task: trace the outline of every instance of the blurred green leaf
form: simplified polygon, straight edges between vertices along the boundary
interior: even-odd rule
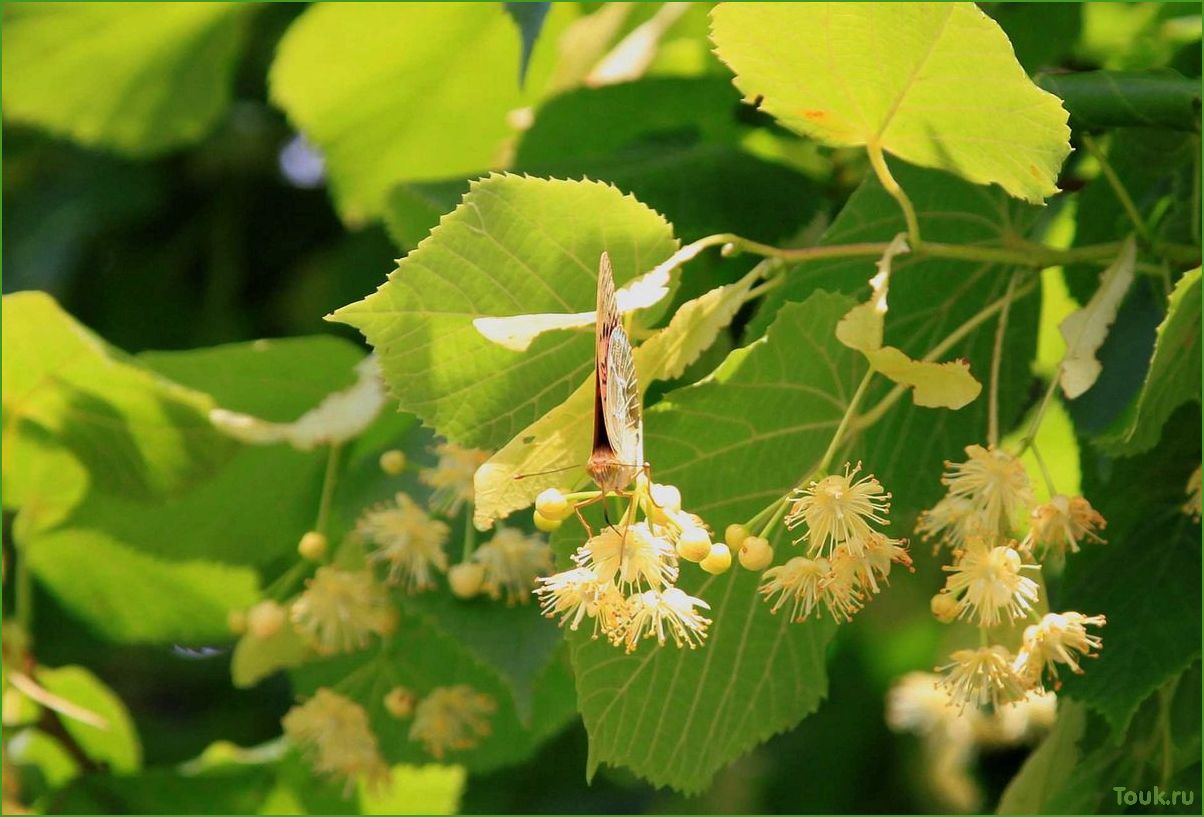
[[[36,531],[18,541],[18,548],[37,580],[69,610],[95,632],[111,640],[126,642],[180,642],[195,644],[228,639],[227,614],[232,609],[247,607],[258,598],[258,580],[251,570],[202,561],[169,561],[139,552],[101,530],[82,528],[60,528],[46,531]]]
[[[533,708],[529,728],[521,724],[509,690],[499,676],[455,642],[413,617],[405,616],[394,635],[377,649],[313,662],[289,671],[296,693],[304,698],[323,686],[334,686],[365,708],[385,759],[391,763],[425,764],[434,760],[421,743],[408,739],[413,718],[402,720],[390,715],[384,705],[384,697],[394,686],[405,686],[420,699],[437,687],[465,684],[493,698],[498,710],[490,717],[491,732],[475,748],[449,752],[445,761],[461,764],[473,774],[512,764],[529,757],[539,743],[562,728],[575,715],[575,701],[565,660],[552,661],[534,684]]]
[[[1058,65],[1073,49],[1081,28],[1082,9],[1079,4],[1048,2],[1033,2],[1027,3],[1004,2],[987,4],[985,9],[1007,34],[1020,64],[1031,74],[1041,69]]]
[[[4,748],[12,763],[20,767],[31,767],[37,770],[47,788],[52,790],[60,788],[79,773],[79,765],[59,740],[43,731],[30,728],[12,734]]]
[[[231,658],[231,678],[235,687],[244,688],[253,686],[266,677],[280,670],[298,666],[310,655],[311,651],[299,633],[292,626],[282,626],[275,634],[266,638],[260,638],[251,633],[242,635],[235,646]]]
[[[377,791],[361,782],[359,789],[361,813],[367,815],[422,815],[450,815],[458,813],[460,797],[466,782],[465,770],[461,766],[428,764],[424,766],[406,765],[395,765],[390,770],[390,780],[383,790]]]
[[[1201,91],[1199,80],[1186,78],[1173,71],[1166,70],[1153,72],[1113,72],[1107,71],[1043,74],[1033,78],[1038,85],[1062,99],[1075,128],[1091,130],[1119,127],[1144,127],[1170,129],[1196,134],[1200,133]]]
[[[618,286],[650,270],[677,249],[670,226],[655,212],[606,184],[496,175],[475,182],[462,203],[419,248],[406,256],[377,292],[336,312],[333,319],[358,327],[379,354],[387,385],[403,410],[413,412],[440,434],[465,445],[494,450],[567,397],[593,366],[591,332],[556,332],[543,335],[524,353],[508,350],[484,338],[472,324],[476,317],[555,312],[575,313],[594,309],[598,259],[604,250],[610,253]]]
[[[56,668],[40,668],[37,672],[37,681],[48,691],[102,718],[107,724],[103,727],[87,724],[65,715],[60,715],[60,723],[91,760],[106,764],[113,772],[126,773],[138,770],[142,762],[142,752],[135,726],[125,705],[108,686],[85,668],[76,665]]]
[[[3,344],[6,354],[3,374],[4,438],[39,433],[65,447],[86,467],[97,490],[144,499],[159,498],[179,491],[207,476],[231,455],[235,446],[212,427],[206,415],[213,402],[203,394],[176,385],[138,367],[64,312],[52,298],[37,291],[3,296]],[[8,472],[6,463],[5,481],[23,476]]]
[[[1131,455],[1147,450],[1157,444],[1163,425],[1175,409],[1184,402],[1200,399],[1201,381],[1200,333],[1201,327],[1201,271],[1198,267],[1182,276],[1170,297],[1166,316],[1160,325],[1146,380],[1136,401],[1111,431],[1096,440],[1095,444],[1107,453],[1115,455]]]
[[[630,656],[584,629],[569,633],[580,707],[590,738],[589,775],[602,764],[627,767],[643,779],[691,793],[703,790],[716,770],[774,734],[790,728],[816,709],[828,690],[825,651],[835,627],[824,618],[796,624],[785,614],[773,615],[757,591],[760,575],[736,566],[720,577],[710,578],[691,565],[684,566],[678,584],[683,590],[710,603],[712,624],[707,642],[697,651],[645,642]],[[647,451],[656,480],[679,486],[684,508],[701,516],[715,531],[746,520],[809,475],[825,449],[866,366],[860,354],[834,343],[835,325],[854,303],[841,295],[816,293],[803,303],[783,307],[765,339],[732,353],[705,382],[671,392],[647,414]],[[577,544],[570,534],[561,534],[562,558]],[[785,560],[793,548],[779,540],[777,563]]]
[[[355,224],[380,216],[389,190],[399,182],[462,176],[500,165],[502,143],[513,131],[506,114],[535,101],[549,74],[554,56],[552,45],[537,45],[524,90],[520,89],[515,72],[522,47],[500,3],[384,4],[354,7],[333,3],[312,6],[291,26],[281,43],[270,74],[271,96],[325,156],[333,194],[344,219]],[[552,11],[547,26],[554,31],[572,12],[566,8]]]
[[[518,74],[520,87],[525,78],[531,55],[551,6],[551,2],[504,2],[504,7],[518,27],[522,45]]]
[[[218,3],[192,3],[155,6],[138,3],[35,3],[5,8],[3,18],[4,120],[36,125],[89,146],[106,148],[132,155],[153,155],[196,142],[214,126],[229,104],[233,74],[242,46],[245,17],[255,6]]]
[[[154,768],[136,775],[113,775],[91,774],[76,779],[65,789],[50,799],[47,811],[51,813],[84,814],[114,813],[137,814],[255,814],[267,795],[272,778],[269,768],[255,766],[233,766],[197,775],[185,775],[171,768]]]
[[[1022,70],[1002,29],[971,2],[926,5],[726,3],[712,11],[712,34],[719,56],[735,72],[737,86],[749,99],[763,94],[762,108],[790,129],[832,145],[877,147],[918,165],[943,169],[979,184],[997,183],[1011,194],[1037,204],[1056,192],[1056,177],[1070,149],[1066,113],[1056,97],[1035,87]],[[990,105],[981,105],[981,88],[991,86]]]

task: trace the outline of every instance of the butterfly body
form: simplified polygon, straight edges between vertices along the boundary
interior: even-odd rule
[[[643,466],[643,434],[640,397],[631,344],[621,323],[621,316],[617,306],[611,263],[604,251],[600,259],[597,290],[597,302],[594,429],[592,450],[587,466],[588,473],[603,492],[620,492],[632,482]]]

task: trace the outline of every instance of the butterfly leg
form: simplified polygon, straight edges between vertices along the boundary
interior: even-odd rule
[[[594,534],[591,527],[582,513],[581,509],[600,502],[603,502],[604,517],[605,515],[605,493],[600,493],[599,495],[590,499],[574,504],[573,509],[574,512],[587,534],[587,538],[593,538]]]

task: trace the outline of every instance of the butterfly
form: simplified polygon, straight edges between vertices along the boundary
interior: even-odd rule
[[[597,285],[597,312],[595,336],[595,403],[592,451],[587,464],[587,472],[604,494],[624,490],[644,467],[641,403],[631,343],[621,323],[621,317],[616,298],[612,267],[608,254],[604,251],[600,258]]]

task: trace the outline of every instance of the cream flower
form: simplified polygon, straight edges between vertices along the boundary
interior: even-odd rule
[[[1048,670],[1055,683],[1055,688],[1059,685],[1057,667],[1059,663],[1067,665],[1073,673],[1079,674],[1083,671],[1079,663],[1081,657],[1094,657],[1103,646],[1101,637],[1087,632],[1087,626],[1102,627],[1107,623],[1104,615],[1088,616],[1072,611],[1061,613],[1048,613],[1038,623],[1025,628],[1021,649],[1015,664],[1017,670],[1030,686],[1041,684],[1044,670]]]
[[[1023,700],[997,708],[992,717],[980,719],[976,725],[975,738],[980,744],[998,746],[1011,746],[1034,738],[1048,731],[1056,721],[1057,694],[1039,689],[1028,690]]]
[[[805,522],[807,531],[799,541],[807,540],[811,556],[819,553],[828,554],[835,545],[848,542],[849,549],[859,556],[865,539],[873,531],[869,523],[888,524],[885,515],[889,510],[890,495],[871,474],[859,480],[854,479],[862,466],[858,464],[851,468],[846,464],[844,475],[829,475],[793,492],[794,503],[786,518],[786,526],[792,530]]]
[[[408,736],[410,740],[421,742],[428,753],[438,760],[442,760],[448,750],[464,750],[476,747],[491,731],[490,718],[496,710],[496,703],[491,696],[478,692],[468,685],[458,685],[450,687],[440,687],[433,690],[417,704]]]
[[[946,471],[942,479],[951,497],[960,497],[970,500],[974,512],[979,513],[988,533],[1006,535],[1010,533],[1014,523],[1022,513],[1026,512],[1033,502],[1032,491],[1027,474],[1019,460],[1001,449],[988,449],[978,445],[970,445],[965,450],[969,458],[963,463],[946,462]]]
[[[645,588],[655,589],[674,584],[678,576],[677,557],[672,543],[665,537],[654,534],[648,524],[643,522],[627,525],[608,525],[584,544],[572,558],[577,564],[594,570],[600,581],[614,584],[624,592]]]
[[[954,549],[961,548],[968,537],[990,535],[982,513],[976,509],[975,503],[966,497],[954,496],[945,496],[932,508],[921,513],[916,524],[916,531],[925,542],[934,541],[933,552],[934,556],[943,545],[948,545]]]
[[[830,563],[830,570],[820,587],[823,600],[835,620],[848,622],[864,607],[865,595],[862,591],[861,579],[864,568],[864,557],[856,555],[845,548],[848,543],[844,543],[834,550]]]
[[[1183,507],[1183,511],[1199,523],[1202,515],[1202,496],[1204,489],[1204,467],[1198,466],[1189,479],[1186,490],[1188,498]]]
[[[941,677],[933,673],[923,672],[910,672],[898,680],[890,689],[887,696],[886,723],[895,732],[910,732],[923,735],[948,729],[951,723],[968,720],[952,699],[948,690],[941,682]]]
[[[1090,504],[1085,498],[1078,496],[1072,498],[1056,494],[1049,502],[1035,508],[1031,514],[1029,531],[1020,548],[1031,554],[1037,548],[1042,561],[1050,556],[1059,561],[1064,558],[1066,552],[1077,553],[1079,549],[1079,542],[1084,540],[1099,543],[1105,542],[1095,531],[1106,527],[1106,520]]]
[[[597,637],[600,632],[615,641],[625,619],[626,600],[612,584],[600,582],[594,570],[584,567],[578,567],[549,576],[538,578],[539,587],[534,591],[539,600],[542,614],[548,618],[559,618],[558,624],[563,627],[567,623],[570,630],[577,630],[582,621],[587,617],[595,620],[593,637]]]
[[[347,571],[332,566],[320,567],[291,607],[291,618],[296,629],[310,640],[318,651],[324,653],[346,652],[366,647],[371,633],[384,634],[396,627],[397,613],[390,607],[387,593],[368,571]]]
[[[519,530],[511,528],[499,528],[491,540],[477,548],[472,555],[473,560],[485,568],[482,588],[492,599],[497,600],[505,594],[507,604],[526,603],[539,575],[550,572],[553,566],[552,553],[546,541],[541,537],[526,534]]]
[[[1020,554],[1013,548],[1006,546],[991,547],[983,538],[975,537],[969,540],[953,565],[941,567],[950,574],[946,581],[945,592],[958,599],[961,617],[972,616],[979,626],[990,627],[1000,623],[1005,612],[1010,620],[1026,615],[1038,598],[1039,586],[1034,580],[1022,575],[1023,570],[1040,570],[1040,565],[1023,563]]]
[[[910,570],[914,570],[911,559],[904,540],[892,539],[881,533],[873,532],[865,541],[863,553],[860,558],[857,574],[858,584],[863,588],[875,594],[881,591],[878,585],[879,579],[886,585],[892,564],[899,564]]]
[[[787,603],[791,603],[790,618],[798,622],[808,618],[821,599],[820,585],[830,572],[830,564],[826,558],[813,559],[800,556],[792,558],[783,564],[768,568],[762,575],[759,591],[768,601],[777,596],[770,609],[774,614]]]
[[[434,489],[431,500],[431,507],[449,516],[457,514],[465,502],[472,501],[475,471],[489,459],[489,452],[463,447],[450,442],[436,444],[434,451],[438,457],[438,463],[432,468],[420,470],[420,480]]]
[[[373,733],[365,710],[355,702],[326,688],[320,688],[309,700],[290,709],[281,720],[285,735],[292,743],[300,748],[318,774],[344,779],[348,789],[361,776],[377,783],[388,776],[388,768],[380,754],[376,737]]]
[[[368,543],[378,546],[367,554],[370,562],[388,564],[388,583],[402,585],[408,594],[434,587],[434,571],[447,572],[448,560],[443,548],[448,538],[449,528],[446,523],[432,518],[406,494],[398,492],[393,503],[382,504],[367,510],[356,523],[356,530]]]
[[[968,705],[981,706],[989,703],[996,707],[1021,700],[1026,692],[1024,684],[1013,668],[1013,656],[1003,647],[997,645],[956,651],[950,657],[952,662],[937,669],[944,674],[940,682],[948,691],[955,704],[963,709]]]
[[[668,587],[662,590],[650,590],[634,595],[627,600],[628,608],[623,640],[629,653],[635,650],[640,639],[655,637],[659,645],[665,646],[667,633],[678,647],[685,645],[692,649],[701,645],[706,637],[710,619],[705,618],[697,608],[709,609],[709,605],[700,599],[693,597],[676,587]]]

